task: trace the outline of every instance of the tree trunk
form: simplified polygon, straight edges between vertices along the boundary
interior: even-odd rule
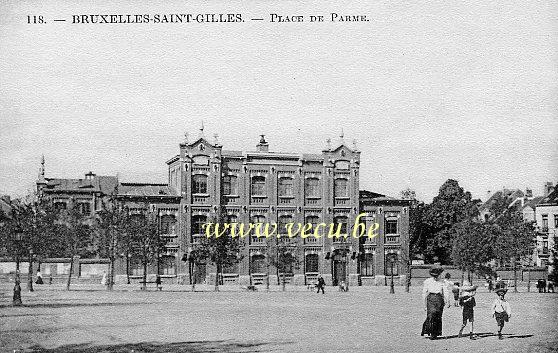
[[[281,275],[282,289],[282,291],[285,291],[286,289],[286,287],[285,272],[284,267]]]
[[[514,259],[514,264],[513,268],[514,272],[514,292],[518,292],[517,287],[517,266]]]
[[[27,288],[29,292],[33,292],[34,291],[33,284],[33,262],[31,254],[29,257],[29,261],[28,274]]]
[[[20,262],[19,257],[16,257],[16,280],[20,282]]]
[[[107,290],[111,291],[113,290],[114,276],[114,265],[115,261],[114,257],[112,257],[110,258],[109,269],[109,277],[107,285]]]
[[[142,290],[144,290],[144,292],[147,288],[146,284],[147,280],[147,262],[144,258],[143,260],[143,277]]]
[[[220,268],[220,264],[216,264],[216,271],[215,284],[214,291],[217,292],[219,291],[219,278]]]
[[[407,262],[407,273],[406,288],[405,290],[408,294],[410,292],[411,280],[411,263],[409,262]]]
[[[71,279],[73,272],[74,263],[73,256],[72,256],[70,265],[70,269],[69,274],[66,285],[66,290],[69,291],[70,289]]]
[[[192,266],[193,267],[191,283],[191,291],[193,292],[195,291],[196,279],[196,271],[197,273],[196,265],[194,262]]]
[[[127,284],[130,284],[130,273],[129,268],[130,260],[129,253],[126,253],[126,272],[127,280]]]

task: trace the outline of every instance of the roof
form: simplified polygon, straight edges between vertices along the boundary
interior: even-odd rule
[[[94,176],[90,179],[73,179],[51,178],[45,178],[46,184],[45,192],[83,192],[88,193],[99,192],[105,194],[111,194],[117,185],[117,178],[114,176]]]
[[[534,209],[536,205],[537,205],[545,198],[542,196],[538,196],[526,202],[523,208],[525,208],[529,207]]]
[[[118,188],[118,196],[139,197],[177,197],[179,196],[175,189],[165,184],[136,183],[121,183]]]
[[[540,206],[554,205],[558,205],[558,188],[555,187],[553,191],[548,195],[541,200],[537,205],[537,207]]]
[[[490,209],[490,207],[495,200],[500,197],[504,197],[510,206],[516,199],[526,196],[521,190],[517,189],[504,189],[496,192],[491,195],[488,200],[483,203],[478,210],[482,211],[486,209]]]
[[[399,199],[381,194],[373,192],[366,190],[360,190],[359,193],[359,202],[369,205],[397,205],[406,206],[410,205],[412,201],[410,200]]]

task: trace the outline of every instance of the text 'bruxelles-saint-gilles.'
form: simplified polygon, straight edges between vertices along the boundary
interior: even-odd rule
[[[157,23],[215,23],[238,22],[243,22],[242,14],[236,13],[208,13],[202,14],[182,13],[172,14],[88,14],[72,15],[72,24],[132,24],[136,23],[140,24]]]

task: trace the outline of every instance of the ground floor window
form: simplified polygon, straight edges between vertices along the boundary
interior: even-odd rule
[[[251,273],[266,273],[266,269],[265,256],[263,255],[254,255],[251,257],[250,270],[251,268]]]
[[[160,266],[162,276],[163,275],[176,275],[176,258],[173,256],[162,256]]]
[[[395,276],[399,275],[399,266],[398,255],[394,253],[389,253],[391,254],[386,254],[385,261],[385,274],[389,276],[393,275]]]
[[[319,272],[318,255],[319,254],[308,254],[307,256],[306,254],[305,272],[310,273],[315,273]]]
[[[374,255],[371,253],[365,253],[361,265],[361,275],[364,276],[373,276],[375,275],[374,270]]]

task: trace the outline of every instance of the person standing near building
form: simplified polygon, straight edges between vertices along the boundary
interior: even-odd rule
[[[446,288],[445,294],[446,292],[447,297],[444,298],[446,302],[446,305],[448,308],[451,307],[451,294],[453,289],[454,283],[450,280],[451,278],[451,276],[449,272],[447,272],[444,277],[444,283],[446,287],[445,290]]]
[[[436,339],[442,335],[442,318],[445,301],[445,298],[448,298],[447,290],[444,281],[440,280],[440,275],[444,270],[440,267],[433,267],[429,273],[431,278],[426,279],[424,282],[422,295],[424,303],[424,309],[427,313],[427,317],[423,324],[421,335],[422,337],[426,334],[430,336],[430,339]]]
[[[44,284],[40,270],[37,273],[37,278],[35,283],[38,284]]]
[[[476,306],[476,302],[474,297],[477,286],[471,286],[468,281],[464,281],[462,288],[462,295],[459,301],[460,306],[464,309],[462,314],[463,318],[462,326],[459,332],[458,337],[462,337],[462,333],[468,322],[471,322],[471,329],[469,337],[470,339],[474,339],[473,333],[474,315],[474,307]]]
[[[325,281],[322,276],[323,275],[319,275],[318,277],[317,288],[317,293],[319,293],[321,289],[322,293],[322,294],[326,294],[324,293]]]
[[[498,327],[498,338],[503,339],[502,335],[502,331],[505,322],[508,322],[511,317],[511,308],[509,302],[504,299],[506,292],[507,294],[507,289],[499,288],[495,291],[498,297],[493,303],[492,307],[493,317],[495,317]]]

